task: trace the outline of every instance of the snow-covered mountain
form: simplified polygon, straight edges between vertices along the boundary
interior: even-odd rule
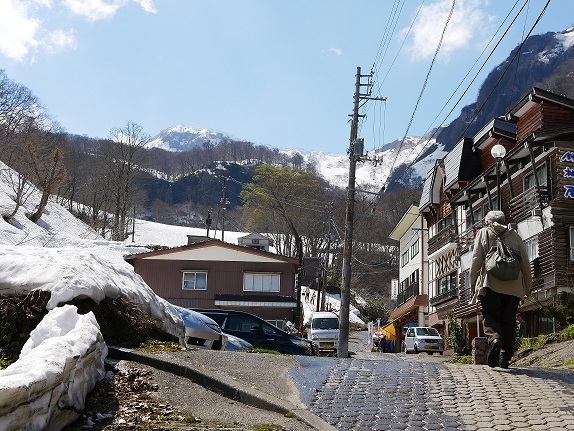
[[[218,144],[222,142],[234,141],[236,139],[229,135],[221,132],[205,128],[201,129],[197,129],[189,126],[181,125],[177,125],[162,131],[144,145],[149,149],[154,148],[158,148],[169,151],[176,152],[188,151],[194,148],[200,147],[207,142]]]
[[[408,137],[403,140],[397,140],[384,146],[382,150],[367,153],[356,165],[356,181],[357,187],[368,191],[379,191],[387,182],[391,170],[403,164],[410,164],[420,156],[427,149],[436,146],[430,155],[419,161],[412,166],[416,176],[426,178],[427,173],[434,165],[436,160],[445,156],[446,152],[441,144],[437,144],[435,139],[415,137]],[[321,152],[307,152],[299,149],[283,150],[287,156],[292,157],[298,154],[302,156],[305,164],[313,165],[317,172],[331,184],[344,189],[348,185],[349,159],[347,155],[334,154]]]

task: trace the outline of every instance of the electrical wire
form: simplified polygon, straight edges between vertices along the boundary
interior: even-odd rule
[[[525,4],[523,5],[507,28],[480,67],[462,94],[449,112],[439,126],[435,127],[433,132],[421,149],[417,155],[408,166],[410,168],[418,159],[422,153],[432,142],[432,140],[446,121],[462,100],[478,76],[498,47],[519,16],[529,0],[526,0]],[[500,30],[520,0],[517,0],[488,43],[471,67],[447,101],[443,106],[433,121],[434,123],[461,86],[479,60]],[[423,135],[424,137],[433,127],[431,125]],[[414,146],[409,155],[415,150],[416,146]]]
[[[521,51],[526,41],[540,21],[541,20],[549,5],[551,0],[547,0],[547,2],[529,31],[527,35],[517,49],[514,55],[504,70],[496,83],[493,87],[488,95],[480,107],[476,112],[474,116],[469,122],[467,126],[460,136],[456,141],[457,142],[463,138],[470,127],[484,108],[489,99],[491,98],[494,92],[514,62],[517,56]],[[417,156],[406,168],[411,168],[420,156],[429,142],[429,140],[423,147]]]
[[[415,116],[418,106],[426,88],[430,75],[439,52],[449,23],[452,17],[456,3],[456,0],[453,0],[446,22],[444,26],[436,49],[420,93],[417,100],[409,122],[407,128],[399,146],[399,148],[396,152],[393,162],[391,165],[390,172],[392,173],[399,154],[403,146]]]

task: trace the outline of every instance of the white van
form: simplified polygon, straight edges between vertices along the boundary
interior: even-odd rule
[[[320,352],[336,352],[338,347],[339,331],[339,318],[334,312],[314,312],[311,317],[310,322],[310,326],[308,330],[308,338],[319,345]]]

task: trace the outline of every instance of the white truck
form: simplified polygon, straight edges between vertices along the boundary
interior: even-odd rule
[[[339,330],[339,318],[334,312],[314,312],[311,317],[308,332],[308,338],[319,345],[320,353],[336,353],[338,348]]]

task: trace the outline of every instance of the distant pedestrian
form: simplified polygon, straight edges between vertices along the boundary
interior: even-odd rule
[[[503,211],[489,211],[484,218],[485,226],[478,231],[475,239],[470,272],[470,278],[471,286],[474,290],[474,300],[479,300],[482,306],[483,324],[484,332],[488,339],[488,349],[487,362],[490,367],[500,366],[502,368],[508,368],[509,362],[513,355],[516,333],[516,315],[520,301],[530,294],[532,279],[529,260],[524,243],[518,233],[504,226],[505,218]],[[498,235],[500,236],[506,245],[519,254],[521,262],[521,271],[516,280],[500,280],[485,271],[485,258],[491,247],[496,247]]]
[[[315,304],[316,293],[314,290],[311,296],[311,304]]]

